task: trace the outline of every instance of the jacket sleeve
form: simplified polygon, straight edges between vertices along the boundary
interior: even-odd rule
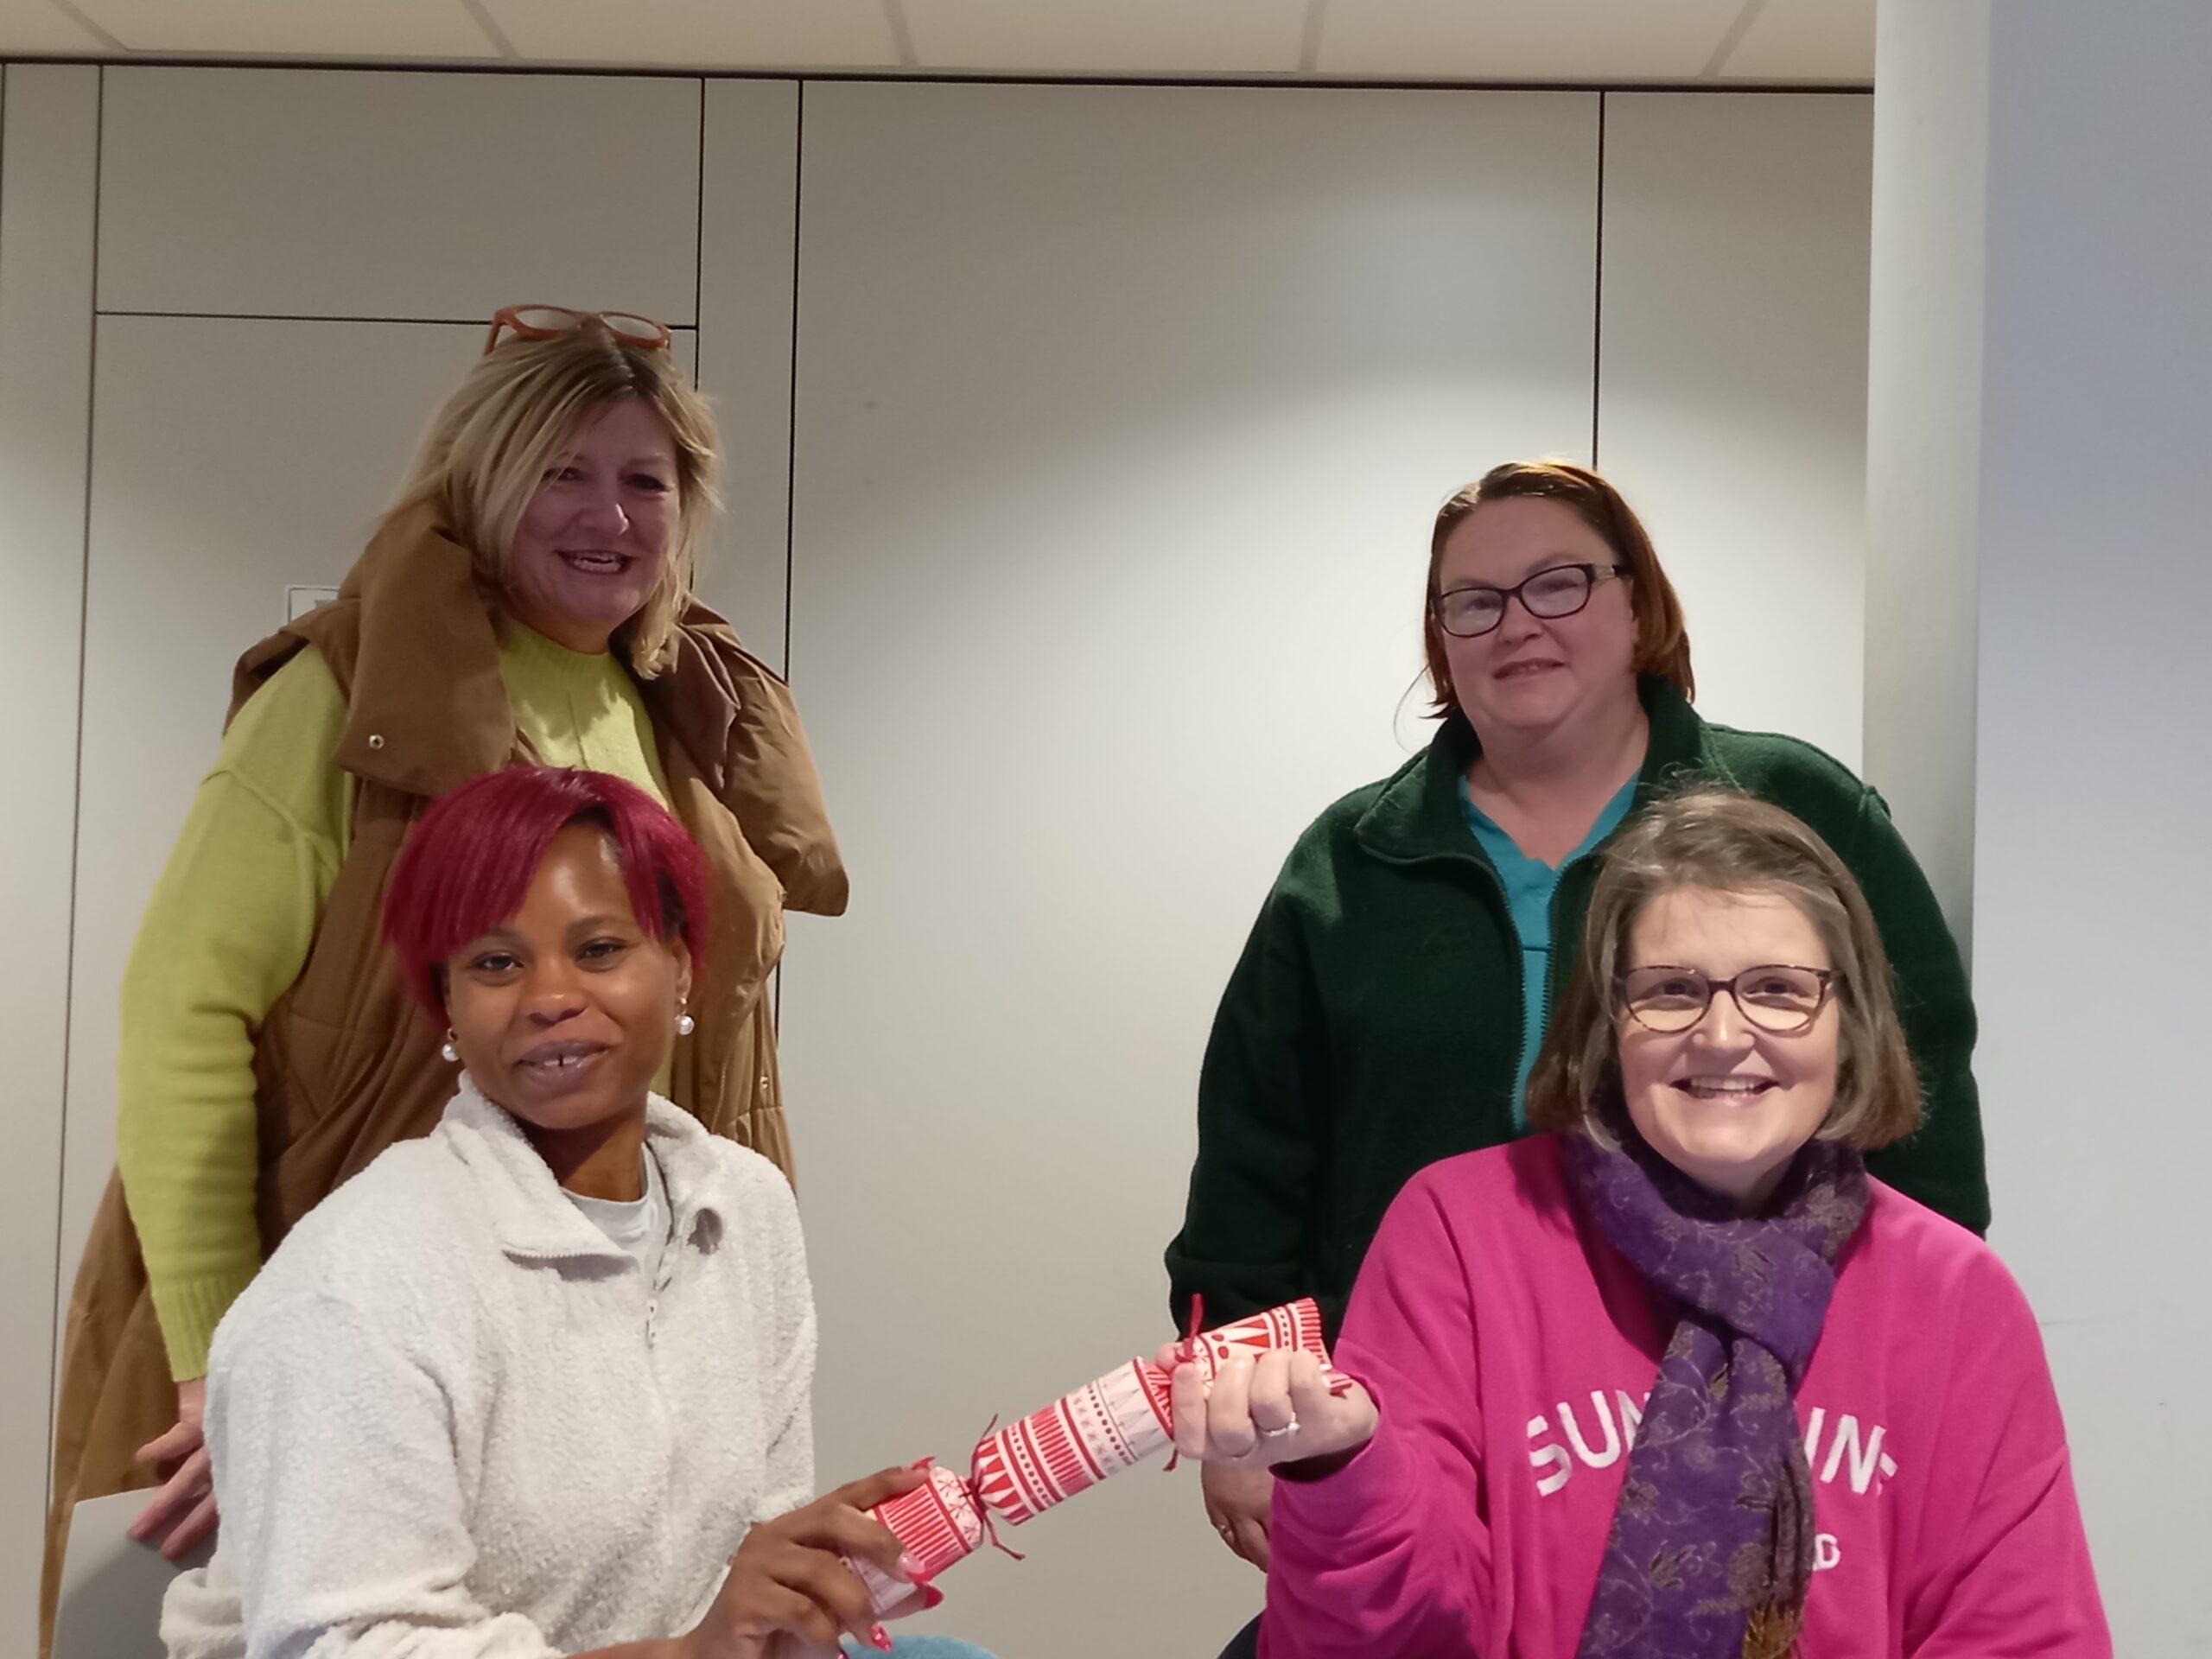
[[[1868,1167],[1880,1179],[1977,1233],[1986,1232],[1991,1217],[1978,1092],[1970,1065],[1977,1021],[1961,957],[1932,891],[1876,791],[1863,786],[1853,834],[1845,856],[1865,892],[1891,963],[1898,1012],[1922,1085],[1924,1114],[1923,1126],[1904,1141],[1869,1154]]]
[[[734,637],[719,652],[735,693],[737,709],[725,747],[723,800],[744,831],[747,841],[782,883],[788,908],[829,916],[844,912],[849,888],[817,772],[789,685],[759,660],[735,645]]]
[[[1197,1154],[1190,1180],[1184,1226],[1166,1249],[1173,1319],[1181,1330],[1193,1293],[1203,1295],[1207,1325],[1244,1317],[1311,1293],[1306,1265],[1312,1211],[1328,1149],[1326,1042],[1318,991],[1297,907],[1279,884],[1263,908],[1222,998],[1205,1053],[1198,1085]],[[1323,1307],[1327,1329],[1334,1332],[1342,1306]]]
[[[1987,1256],[1950,1325],[1954,1365],[1939,1446],[1942,1470],[1931,1483],[1921,1527],[1923,1548],[1904,1554],[1912,1572],[1904,1586],[1903,1651],[1907,1659],[2111,1659],[2113,1650],[2075,1493],[2063,1421],[2036,1322],[2021,1291],[1993,1256]]]
[[[1493,1563],[1482,1481],[1478,1380],[1468,1275],[1427,1179],[1418,1176],[1392,1205],[1363,1262],[1335,1356],[1338,1367],[1367,1386],[1379,1406],[1378,1433],[1346,1465],[1318,1479],[1278,1478],[1271,1528],[1266,1626],[1268,1659],[1356,1659],[1386,1653],[1474,1659],[1476,1639],[1489,1625]]]
[[[557,1659],[556,1651],[529,1618],[491,1611],[471,1593],[468,1580],[474,1560],[446,1395],[438,1379],[340,1300],[321,1296],[260,1307],[248,1328],[224,1333],[211,1376],[207,1425],[223,1523],[219,1553],[247,1565],[239,1599],[246,1652],[312,1659]]]

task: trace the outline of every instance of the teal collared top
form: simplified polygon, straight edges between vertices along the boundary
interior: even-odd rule
[[[1459,800],[1468,827],[1487,855],[1502,884],[1522,957],[1523,1032],[1511,1103],[1515,1130],[1527,1131],[1525,1090],[1548,1021],[1553,901],[1563,870],[1592,853],[1624,821],[1634,802],[1639,778],[1631,774],[1600,810],[1581,840],[1556,867],[1525,854],[1510,835],[1474,803],[1463,775],[1459,785]]]

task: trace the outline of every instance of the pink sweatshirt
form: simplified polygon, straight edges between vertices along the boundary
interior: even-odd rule
[[[1335,1359],[1375,1394],[1382,1417],[1376,1438],[1334,1474],[1277,1482],[1262,1658],[1573,1659],[1638,1422],[1673,1323],[1639,1274],[1583,1215],[1567,1186],[1555,1138],[1544,1135],[1449,1160],[1417,1175],[1391,1206],[1358,1277]],[[2112,1651],[2076,1505],[2063,1424],[2035,1321],[2018,1286],[1986,1244],[1877,1181],[1866,1222],[1846,1254],[1823,1332],[1796,1400],[1816,1497],[1817,1568],[1808,1596],[1801,1659],[2105,1659]]]

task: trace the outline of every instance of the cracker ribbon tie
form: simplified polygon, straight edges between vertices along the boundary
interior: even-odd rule
[[[999,1416],[995,1413],[972,1449],[967,1483],[979,1516],[986,1541],[994,1548],[1017,1561],[1026,1560],[1026,1555],[1005,1544],[997,1534],[992,1506],[984,1501],[982,1496],[982,1479],[979,1465],[983,1449],[998,1427]]]

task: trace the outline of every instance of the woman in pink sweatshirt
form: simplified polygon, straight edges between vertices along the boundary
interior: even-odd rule
[[[1920,1110],[1878,931],[1851,876],[1815,834],[1775,806],[1713,791],[1658,805],[1614,845],[1592,899],[1580,963],[1528,1090],[1531,1122],[1551,1133],[1438,1163],[1411,1181],[1390,1209],[1357,1281],[1335,1357],[1353,1383],[1333,1395],[1310,1357],[1275,1356],[1226,1371],[1208,1394],[1192,1367],[1177,1373],[1177,1440],[1188,1454],[1278,1474],[1263,1659],[1471,1656],[1485,1659],[2101,1659],[2112,1652],[2075,1498],[2062,1420],[2032,1314],[2003,1265],[1974,1236],[1865,1174],[1860,1153],[1909,1134]]]

